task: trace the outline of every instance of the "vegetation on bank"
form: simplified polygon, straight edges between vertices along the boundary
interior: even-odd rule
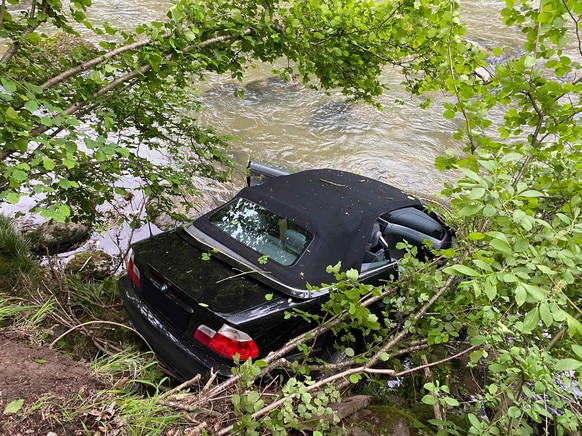
[[[196,124],[195,115],[201,106],[192,89],[208,73],[227,73],[240,79],[252,61],[290,60],[282,76],[297,76],[321,89],[340,87],[349,98],[372,102],[383,90],[380,73],[385,64],[402,67],[411,93],[441,90],[452,97],[442,110],[445,118],[458,118],[462,127],[455,135],[467,144],[463,154],[447,153],[435,162],[440,170],[456,170],[463,175],[443,191],[452,201],[446,220],[456,230],[457,243],[431,264],[406,256],[399,281],[372,288],[358,283],[356,272],[329,266],[337,281],[328,304],[328,318],[313,320],[314,330],[261,361],[241,363],[230,381],[201,386],[199,391],[163,390],[159,376],[144,361],[144,348],[127,348],[140,342],[124,323],[113,279],[90,284],[56,274],[27,278],[36,268],[8,223],[0,256],[6,275],[0,311],[4,324],[31,327],[33,337],[83,356],[100,356],[95,365],[129,377],[113,394],[127,433],[146,433],[184,427],[215,434],[282,432],[309,428],[315,433],[339,429],[328,408],[343,393],[365,389],[380,398],[391,397],[385,381],[398,379],[408,401],[421,401],[432,416],[421,421],[425,431],[440,434],[575,434],[580,429],[582,364],[581,283],[582,273],[582,79],[582,37],[579,29],[582,7],[577,0],[507,1],[500,18],[524,38],[513,47],[494,47],[494,56],[504,54],[507,61],[500,64],[463,39],[464,29],[456,1],[419,2],[305,1],[179,1],[169,10],[167,21],[140,26],[134,33],[87,23],[85,13],[90,0],[72,1],[72,15],[66,14],[58,0],[33,1],[30,7],[16,0],[0,3],[0,40],[9,47],[0,60],[0,201],[16,203],[25,194],[39,195],[38,209],[46,218],[99,221],[100,205],[130,193],[127,175],[139,180],[146,196],[159,197],[195,190],[192,174],[225,179],[228,169],[227,138]],[[96,51],[82,50],[79,58],[68,58],[57,75],[52,60],[40,50],[47,24],[73,34],[72,25],[85,25],[104,39]],[[342,356],[334,366],[307,359],[290,363],[280,358],[293,348],[308,351],[312,339],[328,328],[336,332]],[[482,374],[468,391],[453,378],[459,365]],[[355,328],[368,339],[369,348],[357,351],[348,346]],[[161,152],[167,160],[151,162],[140,152],[143,147]],[[380,301],[385,305],[385,318],[371,315],[368,305]],[[472,73],[480,66],[492,72],[487,83]],[[63,418],[85,419],[62,407]]]

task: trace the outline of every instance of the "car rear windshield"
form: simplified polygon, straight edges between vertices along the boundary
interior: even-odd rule
[[[257,252],[267,260],[272,260],[282,265],[287,266],[291,265],[296,261],[312,239],[311,233],[282,217],[247,199],[239,198],[227,204],[209,217],[209,222],[217,228],[234,239]]]

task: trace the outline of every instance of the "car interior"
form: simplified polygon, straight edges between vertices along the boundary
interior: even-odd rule
[[[367,272],[397,262],[405,252],[396,248],[397,243],[405,241],[422,249],[424,244],[430,244],[433,249],[439,249],[446,248],[450,242],[450,235],[445,227],[424,212],[412,207],[398,209],[382,216],[374,223],[368,244],[367,244],[360,272]]]

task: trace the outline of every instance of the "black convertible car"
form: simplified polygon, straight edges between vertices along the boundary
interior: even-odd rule
[[[134,326],[146,339],[164,365],[179,379],[188,379],[199,373],[206,377],[211,369],[224,377],[230,376],[235,354],[242,360],[263,357],[285,344],[288,340],[313,327],[300,317],[285,317],[285,313],[297,308],[303,311],[319,311],[328,294],[324,287],[313,293],[307,286],[333,282],[334,277],[326,272],[326,267],[341,262],[342,270],[358,269],[361,282],[374,282],[397,274],[399,250],[395,250],[396,243],[405,240],[420,247],[428,240],[435,249],[448,248],[451,242],[451,234],[438,218],[426,212],[420,201],[391,186],[360,175],[329,169],[310,170],[287,175],[253,163],[250,169],[249,186],[241,190],[232,200],[199,218],[189,226],[157,235],[134,244],[126,275],[121,278],[120,287],[125,307]]]

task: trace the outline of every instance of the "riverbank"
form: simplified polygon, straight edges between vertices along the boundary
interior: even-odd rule
[[[191,435],[220,433],[239,417],[234,398],[245,393],[244,384],[231,386],[205,407],[192,407],[220,384],[216,381],[206,385],[199,380],[179,386],[164,374],[146,345],[127,323],[116,286],[116,276],[109,276],[102,280],[67,273],[48,259],[46,268],[41,268],[28,248],[28,244],[8,220],[3,219],[1,229],[0,252],[7,267],[14,272],[9,282],[5,277],[0,286],[0,391],[0,434],[76,434],[85,433],[114,435],[141,434]],[[348,417],[371,403],[373,396],[363,396],[333,405],[334,414],[344,419],[332,427],[345,433],[363,435],[390,434],[387,429],[394,427],[397,435],[404,428],[412,428],[412,424],[402,416],[385,420],[379,412],[369,412],[375,416],[371,424],[365,415],[356,415],[356,421],[349,421]],[[273,380],[260,388],[265,392],[278,389]]]

